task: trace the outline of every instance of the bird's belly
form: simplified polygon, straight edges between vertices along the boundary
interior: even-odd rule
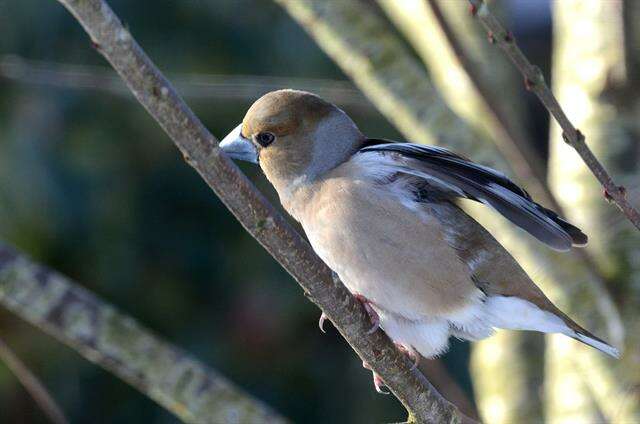
[[[378,308],[413,319],[446,315],[465,308],[469,303],[475,301],[477,290],[471,281],[469,268],[459,260],[453,250],[443,239],[440,223],[425,211],[419,210],[382,196],[375,196],[370,192],[364,197],[352,192],[346,192],[347,198],[336,198],[313,211],[313,215],[302,223],[315,251],[338,275],[351,292],[361,294],[372,302]]]

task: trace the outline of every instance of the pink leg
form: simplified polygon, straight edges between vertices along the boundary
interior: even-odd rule
[[[354,294],[354,297],[362,304],[369,316],[373,325],[372,328],[367,331],[367,334],[372,334],[376,332],[380,327],[380,319],[378,314],[372,306],[371,307],[372,302],[370,301],[364,296],[360,294]]]
[[[386,395],[390,394],[390,391],[386,390],[385,391],[385,386],[384,382],[380,376],[374,371],[372,369],[368,363],[364,362],[363,363],[363,367],[371,371],[373,375],[373,378],[374,386],[377,392],[381,394],[386,394]]]
[[[394,342],[396,346],[402,352],[413,362],[412,370],[414,370],[418,367],[420,359],[420,355],[412,346],[403,344],[402,343]]]

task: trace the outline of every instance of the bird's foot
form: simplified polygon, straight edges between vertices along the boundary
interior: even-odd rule
[[[370,301],[364,296],[360,294],[354,294],[355,298],[362,304],[370,319],[373,325],[367,332],[367,334],[372,334],[376,332],[380,327],[380,318],[378,314],[372,306],[372,302]]]
[[[321,332],[326,334],[326,332],[323,327],[324,326],[324,322],[328,319],[325,313],[323,311],[320,317],[318,324],[321,331]]]
[[[371,367],[367,362],[363,362],[363,367],[366,369],[371,371],[373,375],[373,381],[375,389],[378,393],[387,395],[391,392],[385,388],[387,387],[382,379]]]
[[[418,367],[420,359],[420,355],[412,346],[403,344],[403,343],[394,342],[397,348],[403,353],[413,362],[412,371]]]

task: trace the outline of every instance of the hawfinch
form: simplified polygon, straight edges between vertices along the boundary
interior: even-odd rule
[[[577,324],[555,306],[534,283],[509,253],[477,222],[465,213],[456,203],[460,198],[478,201],[493,209],[552,249],[563,251],[587,244],[587,236],[555,213],[534,202],[528,193],[499,172],[440,147],[367,138],[341,109],[308,92],[288,90],[267,93],[251,106],[243,120],[219,145],[232,158],[258,163],[289,214],[301,224],[314,250],[363,304],[374,320],[395,343],[407,350],[430,358],[447,351],[450,336],[468,340],[478,340],[490,336],[496,328],[564,334],[617,358],[618,351]]]

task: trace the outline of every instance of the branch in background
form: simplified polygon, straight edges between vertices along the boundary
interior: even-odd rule
[[[210,134],[136,42],[107,4],[100,0],[59,0],[79,21],[90,36],[95,47],[114,67],[140,102],[164,129],[184,155],[186,161],[195,168],[250,234],[260,242],[300,284],[309,298],[319,306],[363,360],[379,374],[390,389],[409,411],[410,419],[419,422],[463,422],[469,420],[439,394],[418,370],[413,369],[411,361],[397,349],[391,340],[381,330],[370,336],[365,335],[371,324],[362,306],[339,281],[334,281],[328,267],[318,258],[309,245],[273,207],[238,168],[217,147],[217,140]]]
[[[410,140],[424,143],[443,144],[494,168],[508,171],[510,167],[488,140],[452,112],[433,86],[427,73],[384,20],[369,7],[362,7],[363,1],[328,0],[323,2],[310,0],[277,0],[371,100],[390,121]],[[576,313],[576,318],[589,324],[590,328],[605,327],[614,343],[620,341],[623,328],[618,311],[611,297],[595,277],[571,255],[560,255],[543,247],[530,237],[524,236],[511,226],[493,218],[491,212],[479,204],[472,212],[483,224],[514,255],[529,274],[534,275],[544,290],[550,292],[557,290],[585,300],[585,307]],[[513,364],[509,360],[509,352],[497,348],[484,351],[478,366],[485,362]],[[492,417],[504,411],[502,399],[487,399],[483,412],[490,410]],[[505,382],[499,381],[494,384],[510,384],[511,380]]]
[[[30,395],[47,418],[54,424],[65,424],[69,423],[62,410],[48,391],[44,385],[20,359],[2,339],[0,339],[0,359],[14,375]]]
[[[186,353],[161,340],[130,317],[123,314],[88,291],[61,275],[31,261],[10,247],[0,244],[0,303],[17,315],[79,352],[82,356],[112,372],[170,411],[182,420],[193,423],[220,422],[262,423],[266,422],[283,423],[287,421],[255,399],[244,393],[223,377]]]
[[[187,98],[200,99],[234,99],[251,100],[269,91],[285,87],[291,87],[314,92],[335,103],[373,111],[372,105],[360,92],[348,82],[319,79],[279,78],[252,76],[196,75],[192,76],[178,75],[173,77],[177,89]],[[29,84],[38,84],[67,89],[87,89],[103,91],[122,96],[130,97],[131,93],[119,77],[110,70],[103,67],[53,63],[27,60],[13,55],[0,57],[0,76],[9,80]],[[478,415],[474,405],[448,373],[439,359],[423,361],[421,369],[429,379],[444,396],[456,405],[468,416],[477,419]]]
[[[521,89],[521,77],[499,50],[485,42],[483,29],[475,25],[469,25],[469,14],[463,3],[444,0],[430,0],[437,9],[433,10],[427,0],[376,0],[386,14],[415,49],[427,68],[431,79],[450,108],[480,135],[474,142],[473,151],[481,149],[499,150],[514,173],[534,197],[549,205],[544,189],[546,178],[537,181],[526,170],[518,166],[518,156],[521,162],[528,160],[527,155],[521,155],[502,127],[488,103],[474,84],[474,80],[481,82],[486,97],[492,98],[492,106],[515,131],[524,134],[516,138],[526,143],[528,137],[524,137],[525,106],[519,93]],[[497,424],[516,422],[539,422],[543,420],[543,406],[539,388],[544,374],[544,355],[545,337],[539,332],[499,331],[491,337],[470,345],[469,369],[476,404],[484,421]],[[535,252],[518,253],[521,236],[514,234],[515,238],[507,236],[505,245],[525,268],[536,272],[535,278],[544,277],[537,274],[539,267],[554,268],[559,267],[585,269],[578,264],[543,264],[538,261],[532,266]],[[515,232],[507,224],[506,228],[491,228],[492,233],[499,237]],[[448,399],[454,400],[430,373],[428,377]],[[484,224],[492,220],[491,212],[486,211],[476,218]],[[499,12],[504,10],[505,1],[493,2]],[[554,281],[564,281],[555,272]],[[536,163],[544,169],[544,161]],[[465,412],[461,403],[455,402]]]
[[[575,347],[550,344],[547,366],[547,387],[552,391],[546,406],[546,417],[549,422],[585,422],[640,423],[640,396],[636,389],[640,387],[638,360],[640,356],[640,286],[637,282],[640,274],[640,233],[626,223],[619,225],[624,215],[601,201],[602,189],[581,160],[564,141],[559,126],[550,130],[551,141],[549,161],[550,181],[561,202],[565,203],[570,218],[594,238],[590,250],[599,265],[614,281],[613,288],[625,325],[624,355],[617,361],[609,361],[596,354],[587,361],[576,361],[577,355],[586,355]],[[589,145],[618,182],[636,189],[640,176],[638,149],[640,99],[637,94],[637,73],[629,72],[633,67],[629,60],[640,52],[640,39],[626,37],[637,27],[638,17],[625,16],[640,5],[637,1],[605,1],[561,0],[551,5],[553,27],[552,88],[566,112],[572,116],[574,124],[589,134]],[[582,298],[568,296],[569,311],[582,307]],[[567,403],[565,393],[573,393],[575,401]],[[638,202],[637,193],[630,192],[630,200]]]
[[[534,92],[562,128],[564,141],[574,148],[604,188],[604,195],[607,200],[614,202],[631,223],[640,230],[640,214],[628,201],[625,187],[616,185],[611,177],[586,144],[584,135],[577,129],[573,125],[568,118],[555,97],[547,85],[540,69],[530,63],[517,45],[512,34],[505,29],[490,11],[484,0],[468,0],[472,8],[472,12],[480,20],[487,31],[491,42],[495,42],[501,48],[523,75],[527,89]]]
[[[518,121],[511,111],[504,109],[506,98],[511,92],[505,90],[509,82],[516,84],[518,80],[503,79],[501,87],[491,86],[490,73],[498,73],[500,65],[511,68],[510,64],[491,61],[489,53],[503,54],[499,51],[484,51],[482,66],[477,66],[473,59],[478,50],[465,49],[463,45],[466,36],[478,38],[477,42],[482,42],[481,28],[468,28],[452,27],[451,22],[466,25],[468,20],[467,11],[458,4],[450,5],[441,0],[423,0],[422,8],[408,8],[406,1],[400,5],[392,0],[387,0],[387,10],[397,16],[400,23],[409,23],[407,37],[414,42],[432,71],[438,71],[438,66],[459,67],[464,71],[472,87],[470,95],[479,97],[477,116],[486,121],[491,128],[497,147],[512,164],[513,171],[527,186],[534,198],[538,198],[562,216],[569,217],[569,212],[564,212],[556,197],[549,187],[542,159],[525,138]],[[539,376],[544,366],[534,358],[544,352],[531,347],[541,347],[533,342],[542,342],[541,337],[533,333],[518,334],[514,333],[508,336],[496,337],[483,343],[509,343],[510,354],[515,356],[507,362],[512,366],[497,365],[499,369],[493,369],[488,364],[472,360],[475,383],[478,388],[477,397],[479,404],[491,401],[500,393],[503,400],[508,399],[504,415],[505,421],[518,419],[542,420],[542,405],[535,406],[535,400],[539,400],[538,393]],[[582,260],[582,266],[594,275],[602,292],[612,294],[614,282],[606,278],[602,270],[597,264],[589,249],[574,249],[571,253]],[[509,375],[519,365],[518,377],[527,384],[518,386],[518,378],[509,378],[510,385],[492,383],[497,375]],[[433,46],[434,41],[444,45],[450,50],[452,60],[446,60],[438,48]],[[476,103],[467,94],[463,99],[468,106]],[[441,32],[441,37],[433,41],[434,27]],[[532,166],[522,167],[522,162],[532,161]],[[484,346],[474,350],[474,355],[484,351]],[[488,44],[478,46],[484,49],[492,49]],[[622,220],[625,216],[616,212],[615,216]],[[446,78],[456,78],[445,71]],[[455,20],[456,16],[464,17],[463,21]],[[453,9],[459,15],[450,15]],[[538,369],[530,364],[539,364]],[[513,390],[517,387],[525,388],[520,390]],[[518,355],[518,349],[524,349]],[[491,377],[485,379],[485,373]],[[431,25],[424,25],[425,20]],[[499,58],[508,60],[507,56]]]
[[[464,391],[451,376],[440,358],[426,359],[423,358],[418,365],[422,371],[442,394],[453,403],[466,415],[475,420],[479,420],[479,415],[476,407]]]
[[[370,99],[375,106],[411,141],[428,144],[440,144],[473,157],[479,162],[501,170],[509,170],[510,166],[482,135],[452,112],[432,84],[424,69],[408,51],[395,34],[377,14],[357,1],[330,0],[322,2],[310,0],[276,0],[314,39]],[[561,283],[558,287],[565,290],[578,284],[568,285],[563,270],[569,268],[585,268],[577,265],[572,255],[560,255],[544,249],[534,240],[521,234],[512,226],[491,218],[491,212],[481,208],[475,208],[481,214],[482,222],[518,259],[528,272],[535,272],[540,281],[553,281]],[[615,341],[619,341],[622,326],[618,310],[600,280],[588,270],[578,281],[584,282],[576,290],[584,290],[585,296],[596,300],[596,306],[604,320],[608,332]]]
[[[495,96],[493,90],[487,85],[460,42],[443,14],[437,0],[425,0],[441,30],[450,48],[484,104],[496,136],[496,144],[505,157],[512,163],[512,168],[521,181],[526,181],[529,187],[534,186],[535,190],[530,190],[541,202],[562,215],[562,208],[548,186],[546,179],[546,174],[543,159],[533,147],[523,132],[506,117]]]
[[[324,79],[230,75],[175,74],[169,75],[177,90],[186,98],[196,100],[254,100],[271,91],[283,88],[293,88],[313,92],[332,102],[345,107],[350,107],[369,112],[373,111],[372,105],[350,82]],[[0,78],[27,84],[37,84],[60,88],[96,90],[130,98],[132,93],[114,71],[106,67],[64,64],[29,60],[13,55],[0,56]]]

